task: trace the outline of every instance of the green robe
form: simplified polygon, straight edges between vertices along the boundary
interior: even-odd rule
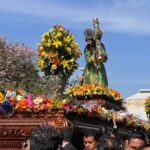
[[[106,73],[105,68],[103,62],[106,62],[107,60],[107,56],[104,45],[103,44],[101,45],[102,51],[102,55],[104,56],[103,60],[99,61],[97,62],[99,63],[95,63],[95,58],[94,53],[95,53],[94,51],[96,50],[92,49],[87,49],[86,47],[85,51],[85,55],[86,65],[84,72],[84,77],[83,84],[97,84],[101,85],[108,86],[108,82]]]

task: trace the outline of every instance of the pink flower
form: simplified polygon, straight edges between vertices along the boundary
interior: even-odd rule
[[[8,102],[9,100],[10,104],[15,106],[16,105],[16,101],[15,100],[9,99]]]
[[[73,108],[72,105],[66,103],[66,104],[63,105],[63,109],[65,109],[67,111],[72,112]]]
[[[27,103],[31,106],[33,103],[32,98],[32,94],[28,94],[26,100]]]

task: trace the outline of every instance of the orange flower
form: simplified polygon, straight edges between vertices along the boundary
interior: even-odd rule
[[[50,52],[46,54],[47,57],[51,57],[51,58],[55,56],[55,53],[54,52]]]
[[[25,100],[27,99],[22,99],[22,100],[17,103],[19,104],[17,104],[15,109],[17,109],[22,112],[24,112],[28,109],[26,108],[29,108],[29,105],[27,101]]]
[[[53,63],[57,65],[61,64],[60,63],[60,59],[57,57],[56,57],[52,59],[51,63]]]
[[[87,96],[94,96],[105,95],[109,97],[114,97],[112,98],[116,101],[121,101],[121,97],[120,93],[115,90],[112,89],[105,86],[93,84],[87,84],[83,85],[78,85],[67,89],[67,90],[66,94],[70,96],[80,96],[86,99]]]
[[[25,95],[27,93],[25,91],[21,89],[17,89],[17,92],[21,95]]]
[[[48,109],[50,109],[54,106],[50,103],[46,103],[48,104],[45,104],[45,108]]]
[[[90,85],[88,84],[86,86],[85,84],[83,88],[85,89],[83,90],[87,90],[90,89]]]
[[[0,91],[0,102],[3,102],[4,98],[4,96]]]

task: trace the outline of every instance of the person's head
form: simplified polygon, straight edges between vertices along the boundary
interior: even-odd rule
[[[30,137],[30,150],[57,150],[59,145],[60,145],[61,141],[60,140],[60,136],[59,134],[54,127],[50,126],[41,126],[39,127],[34,129],[31,134]]]
[[[84,32],[85,37],[85,41],[86,41],[88,46],[95,46],[94,32],[92,29],[86,29]]]
[[[96,144],[99,137],[99,135],[98,131],[89,129],[85,129],[87,130],[83,130],[83,139],[84,145],[86,150],[94,150],[96,148]]]
[[[61,130],[63,134],[64,138],[62,139],[69,142],[71,142],[73,137],[73,132],[71,128],[62,128],[62,130]]]
[[[100,138],[97,142],[97,150],[119,150],[120,148],[119,147],[119,143],[116,139],[112,137],[107,137],[104,136],[100,137]]]
[[[108,137],[117,138],[117,136],[113,129],[114,128],[108,127],[107,127],[105,131],[104,135]]]
[[[139,148],[136,150],[150,150],[150,144],[145,144],[143,145]]]
[[[123,141],[124,139],[124,150],[127,150],[128,148],[128,135],[124,136]]]
[[[135,131],[133,132],[130,134],[129,133],[128,140],[128,149],[131,150],[136,150],[137,149],[144,144],[145,144],[146,140],[146,137],[144,133],[142,132]]]
[[[22,144],[22,150],[30,150],[30,140],[28,140],[26,141]]]

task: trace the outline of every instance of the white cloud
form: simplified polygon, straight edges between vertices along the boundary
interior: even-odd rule
[[[56,20],[64,22],[70,24],[74,27],[79,28],[88,24],[91,24],[92,20],[92,18],[96,16],[101,20],[102,28],[106,31],[116,32],[120,32],[136,34],[150,34],[150,27],[149,29],[150,23],[149,15],[150,11],[150,1],[148,0],[114,0],[110,1],[96,0],[86,1],[86,2],[78,0],[74,1],[69,0],[71,1],[66,0],[62,1],[54,0],[49,1],[47,0],[25,0],[27,1],[21,0],[1,0],[0,7],[0,12],[6,13],[11,13],[23,15],[25,19],[24,15],[38,17],[39,19],[39,23],[44,21],[42,20],[50,20],[50,19],[54,21]]]

